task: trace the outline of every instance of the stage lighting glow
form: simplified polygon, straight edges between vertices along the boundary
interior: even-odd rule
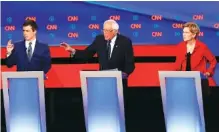
[[[13,118],[11,119],[10,124],[10,132],[41,132],[40,126],[39,122],[35,119],[31,117],[24,117],[18,116],[20,117]]]

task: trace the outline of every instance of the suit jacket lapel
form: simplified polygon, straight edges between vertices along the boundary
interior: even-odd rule
[[[196,42],[193,52],[193,54],[194,54],[200,46],[200,43],[197,39]]]
[[[24,59],[28,60],[27,51],[26,44],[25,46],[25,41],[24,39],[22,48],[24,55]]]
[[[196,54],[195,54],[198,50],[200,47],[200,41],[198,40],[196,40],[195,48],[194,48],[191,58],[191,68],[193,69],[194,68],[198,65],[201,60],[201,56],[200,55],[200,59],[198,59]],[[193,59],[194,58],[196,59]]]
[[[37,51],[38,53],[39,47],[39,43],[36,39],[36,42],[34,50],[33,49],[32,53],[33,51],[31,59],[31,61],[33,57],[36,56]]]

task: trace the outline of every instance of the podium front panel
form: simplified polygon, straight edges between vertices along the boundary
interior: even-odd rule
[[[98,75],[98,72],[96,72],[95,76],[89,76],[85,77],[86,84],[86,88],[82,88],[83,94],[84,108],[87,132],[103,132],[101,131],[108,132],[125,132],[125,125],[124,112],[123,93],[120,84],[122,84],[116,76],[107,76],[107,71],[105,75],[105,76]],[[100,71],[101,74],[104,71]]]
[[[194,78],[166,78],[166,125],[169,131],[167,132],[173,132],[178,129],[183,132],[204,132],[200,130],[198,129],[204,129],[201,127],[205,126],[202,123],[199,109],[196,91]]]
[[[17,78],[18,79],[14,78],[13,79],[9,79],[9,107],[10,109],[9,114],[11,118],[9,119],[10,125],[10,131],[13,132],[23,131],[36,132],[41,132],[41,125],[39,104],[38,79],[36,78],[21,78],[23,79]]]
[[[31,73],[24,73],[22,74],[14,72],[15,73],[6,73],[4,77],[4,90],[4,101],[5,109],[6,121],[7,131],[10,132],[46,132],[45,106],[44,94],[44,90],[43,85],[43,76],[39,77],[40,73],[36,72],[34,72],[31,77]],[[38,74],[33,74],[36,73]],[[39,80],[42,79],[41,81]]]
[[[160,75],[161,88],[163,107],[165,119],[166,129],[167,132],[205,132],[205,126],[203,109],[203,105],[200,80],[200,73],[196,72],[167,72]]]

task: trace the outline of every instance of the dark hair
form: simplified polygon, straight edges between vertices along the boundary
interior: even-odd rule
[[[33,31],[37,30],[38,28],[38,27],[35,21],[33,20],[27,20],[23,23],[23,27],[26,26],[31,26]]]

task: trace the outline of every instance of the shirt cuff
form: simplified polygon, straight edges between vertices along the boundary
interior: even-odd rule
[[[6,57],[9,57],[11,54],[11,52],[7,52],[6,55]]]
[[[70,55],[71,58],[73,58],[76,52],[76,49],[75,52],[71,52]]]

